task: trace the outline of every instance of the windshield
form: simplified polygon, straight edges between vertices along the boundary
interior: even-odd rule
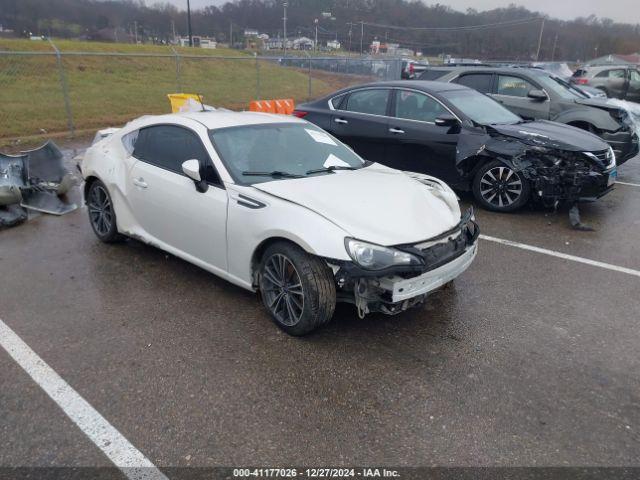
[[[211,140],[233,178],[240,183],[251,184],[283,179],[288,177],[332,174],[335,169],[355,169],[365,167],[365,162],[350,149],[322,130],[310,124],[278,124],[242,126],[209,131]],[[311,174],[310,170],[322,170]]]
[[[502,124],[513,124],[522,121],[522,119],[489,97],[474,90],[467,89],[461,90],[442,91],[441,95],[451,103],[456,108],[476,123],[483,125]]]
[[[541,62],[539,63],[534,63],[534,66],[542,69],[548,72],[552,73],[561,77],[565,77],[567,78],[572,76],[573,72],[567,64],[562,62],[556,63],[558,62],[546,63]]]
[[[569,84],[557,77],[552,75],[539,75],[535,78],[546,90],[551,91],[562,98],[568,100],[574,100],[580,98],[585,98],[586,96],[578,91]]]

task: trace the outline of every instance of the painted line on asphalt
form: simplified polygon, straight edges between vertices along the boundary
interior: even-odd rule
[[[616,181],[614,185],[618,184],[623,185],[636,187],[640,187],[640,184],[626,182],[620,181]]]
[[[590,259],[534,246],[513,241],[481,234],[479,237],[484,240],[493,242],[525,250],[543,254],[571,261],[585,264],[634,276],[640,277],[640,270],[636,270]]]
[[[8,353],[30,376],[99,449],[131,480],[151,479],[156,480],[167,480],[166,476],[148,459],[138,450],[97,411],[68,384],[25,343],[13,330],[0,319],[0,344]]]

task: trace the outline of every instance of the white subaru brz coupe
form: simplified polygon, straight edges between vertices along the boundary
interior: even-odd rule
[[[447,185],[433,177],[409,174],[363,160],[344,144],[309,122],[293,117],[246,112],[204,111],[138,118],[119,130],[112,129],[87,150],[81,167],[85,183],[84,191],[91,225],[99,240],[110,243],[128,236],[146,242],[201,267],[243,288],[260,292],[263,303],[277,325],[291,335],[303,335],[331,320],[337,300],[355,304],[361,317],[369,312],[398,313],[424,301],[428,293],[455,279],[472,263],[477,251],[478,228],[471,210],[461,215],[457,197]]]

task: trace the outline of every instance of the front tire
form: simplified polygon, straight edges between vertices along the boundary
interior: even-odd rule
[[[262,258],[259,273],[259,285],[263,303],[277,326],[290,335],[299,336],[307,334],[328,322],[333,315],[336,303],[335,281],[331,271],[324,261],[309,254],[295,245],[285,242],[277,242],[267,248]]]
[[[488,210],[500,212],[511,212],[519,209],[527,203],[531,194],[531,187],[528,181],[518,172],[499,161],[493,160],[482,166],[475,176],[473,182],[473,194],[482,207]]]
[[[109,193],[104,183],[99,180],[94,180],[89,187],[86,201],[88,209],[89,220],[93,230],[98,239],[105,243],[112,243],[122,240],[124,237],[118,233],[115,210]]]

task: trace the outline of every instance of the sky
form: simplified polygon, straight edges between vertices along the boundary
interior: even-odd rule
[[[640,23],[640,0],[611,0],[607,1],[599,0],[440,0],[439,3],[446,4],[457,10],[463,11],[469,8],[474,8],[480,11],[501,7],[505,7],[512,3],[532,10],[539,11],[553,17],[568,20],[578,17],[586,17],[593,14],[599,17],[607,17],[619,22],[632,23]],[[209,5],[219,5],[226,2],[223,0],[191,0],[192,8],[199,8]],[[186,0],[165,0],[181,8],[186,8]],[[156,0],[146,0],[147,4],[152,4]],[[439,2],[427,0],[425,3],[430,4]]]

